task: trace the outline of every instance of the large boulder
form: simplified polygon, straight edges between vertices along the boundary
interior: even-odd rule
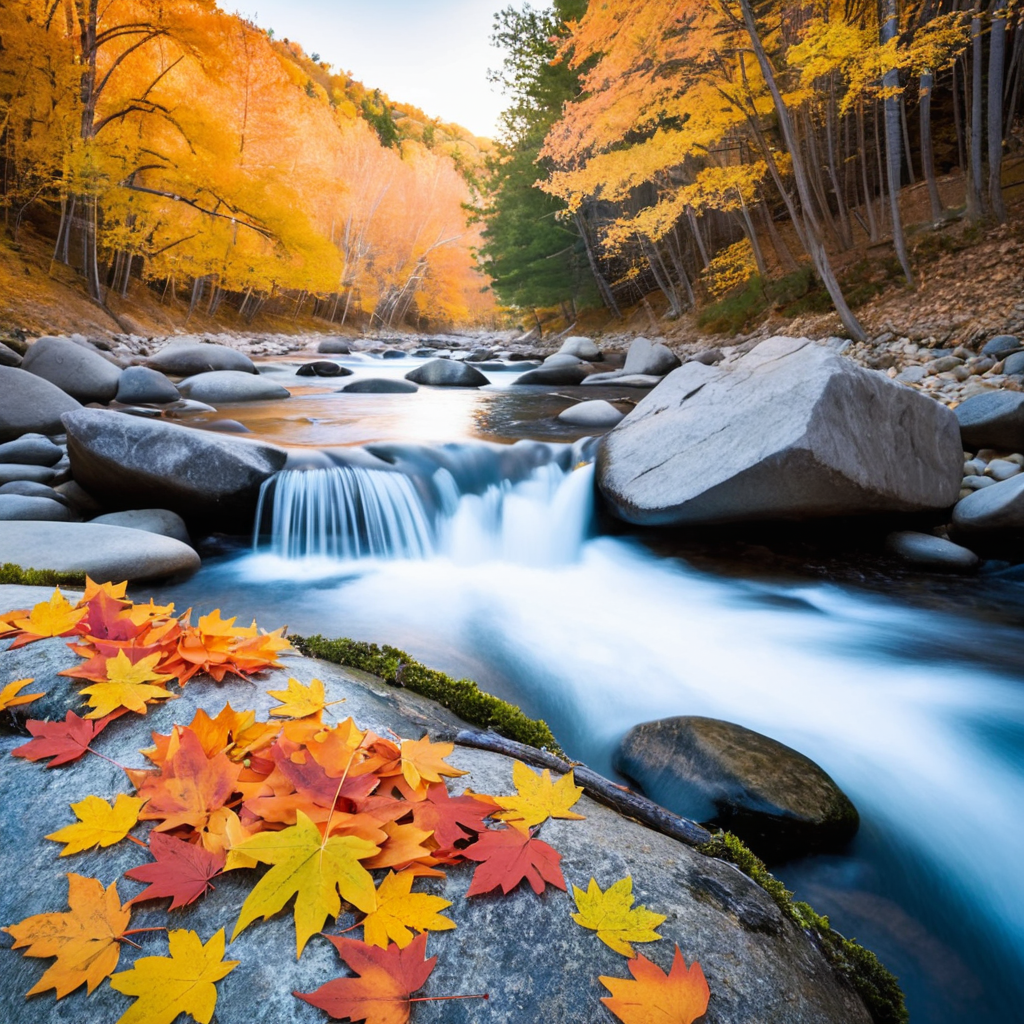
[[[213,405],[228,403],[261,401],[290,398],[290,392],[280,385],[257,375],[235,370],[205,372],[188,378],[179,382],[178,391],[188,399]]]
[[[476,369],[462,362],[452,360],[434,359],[404,375],[406,379],[420,385],[475,388],[489,384],[488,378]]]
[[[110,402],[117,393],[121,369],[96,352],[65,337],[40,337],[29,348],[22,362],[22,369],[48,381],[80,402]]]
[[[19,368],[0,366],[0,442],[13,440],[26,433],[33,432],[52,434],[62,432],[61,418],[63,414],[81,408],[81,404],[57,386],[42,378]]]
[[[247,529],[263,482],[284,466],[288,454],[281,448],[195,430],[171,423],[100,410],[81,410],[65,417],[69,453],[76,482],[111,509],[164,508],[178,513],[188,521],[199,521],[227,529]]]
[[[178,514],[165,509],[132,509],[134,510],[104,514],[90,521],[95,524],[115,526],[138,530],[172,538],[186,544],[191,545],[191,539],[184,521]]]
[[[959,423],[963,444],[972,449],[987,447],[1014,450],[1024,449],[1024,393],[1011,391],[995,391],[976,395],[959,404],[954,411]]]
[[[945,406],[805,339],[775,338],[762,343],[728,369],[691,362],[675,371],[637,406],[627,419],[603,438],[598,451],[597,469],[599,488],[615,514],[628,522],[649,525],[726,523],[740,521],[937,510],[951,507],[959,495],[963,458],[957,419]]]
[[[549,820],[538,836],[559,852],[566,883],[586,889],[592,876],[604,888],[629,875],[637,902],[668,918],[658,930],[663,939],[636,948],[667,972],[678,943],[688,963],[698,959],[712,994],[707,1024],[868,1024],[871,1018],[862,1001],[829,963],[819,942],[790,919],[768,893],[733,866],[631,821],[584,795],[574,808],[585,820]],[[473,865],[446,866],[443,878],[417,880],[416,889],[451,901],[445,913],[458,927],[429,933],[426,954],[438,960],[419,997],[487,993],[490,999],[416,1003],[410,1019],[418,1024],[520,1023],[585,1024],[612,1016],[603,1009],[601,975],[628,979],[627,959],[573,920],[573,896],[550,887],[539,897],[524,883],[510,892],[466,898]],[[57,771],[7,755],[27,737],[0,732],[0,786],[5,798],[4,841],[0,848],[0,867],[7,882],[0,890],[0,920],[7,923],[67,908],[67,870],[116,883],[122,901],[138,895],[145,885],[123,875],[149,858],[130,841],[62,860],[46,836],[70,821],[69,805],[91,794],[109,798],[129,787],[108,761],[92,755]],[[142,765],[139,748],[152,746],[151,731],[169,735],[175,723],[188,724],[200,706],[213,716],[228,703],[266,719],[274,702],[265,691],[286,688],[288,678],[323,680],[327,696],[364,728],[411,738],[438,734],[460,724],[450,713],[411,692],[323,662],[289,657],[285,669],[262,673],[250,681],[229,677],[215,686],[200,675],[170,701],[113,721],[94,741],[94,749],[122,764]],[[349,973],[326,938],[315,934],[297,959],[291,901],[285,910],[244,929],[225,955],[240,965],[217,984],[216,1019],[227,1024],[323,1024],[327,1015],[293,996]],[[226,926],[228,934],[260,873],[241,868],[218,876],[206,896],[167,916],[167,900],[133,906],[133,927],[167,925],[194,930],[205,941]],[[80,661],[59,638],[0,653],[0,683],[28,677],[47,694],[49,717],[62,717],[63,706],[83,710],[75,681],[56,674]],[[25,1000],[51,962],[7,952],[0,996],[0,1019],[25,1024],[50,1024],[56,1018],[52,993]],[[449,784],[453,796],[469,785],[477,792],[511,794],[513,760],[500,754],[458,746],[448,761],[469,774]],[[103,982],[89,996],[83,985],[56,1004],[62,1020],[116,1021],[132,1003]],[[142,957],[167,955],[165,934],[142,935],[142,951],[123,944],[118,969],[127,970]],[[10,595],[4,607],[26,607],[48,594]],[[357,925],[348,907],[326,930],[334,932]],[[149,823],[141,823],[132,833],[145,842]],[[247,608],[225,610],[246,618]],[[377,884],[387,872],[375,870]]]
[[[0,445],[0,463],[33,465],[38,466],[51,467],[60,461],[64,454],[63,449],[41,434],[25,434],[21,438]]]
[[[0,493],[0,521],[45,521],[62,522],[70,520],[71,516],[69,508],[60,502],[47,497]]]
[[[164,404],[179,401],[180,393],[173,383],[162,373],[146,366],[131,366],[122,371],[119,378],[116,400],[122,404]]]
[[[591,339],[579,336],[566,338],[558,352],[572,355],[586,361],[599,361],[603,358],[600,349]]]
[[[349,343],[339,338],[325,338],[318,343],[317,351],[322,354],[350,354],[351,349]]]
[[[257,370],[251,359],[243,353],[226,346],[214,344],[176,344],[172,343],[147,360],[146,365],[163,373],[179,377],[187,377],[207,372],[231,370],[255,374]]]
[[[639,784],[645,794],[676,813],[735,832],[762,857],[776,860],[813,851],[842,848],[857,831],[860,819],[852,803],[824,770],[799,752],[768,737],[738,725],[709,718],[683,716],[639,724],[626,734],[615,753],[615,769]]]
[[[556,366],[544,366],[525,372],[512,383],[518,385],[573,386],[581,384],[587,376],[586,370],[579,364]]]
[[[631,343],[623,369],[625,374],[635,374],[663,376],[680,366],[680,360],[666,345],[639,336]]]

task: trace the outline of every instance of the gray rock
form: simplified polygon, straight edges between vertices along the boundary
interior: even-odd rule
[[[581,365],[564,365],[562,366],[544,366],[525,372],[514,381],[514,385],[574,386],[582,383],[587,375]]]
[[[972,490],[979,490],[996,484],[998,481],[990,477],[982,476],[968,476],[963,478],[960,486]]]
[[[21,366],[22,358],[19,354],[0,341],[0,366],[13,367],[17,367]]]
[[[296,370],[296,375],[302,377],[335,377],[352,375],[353,371],[335,362],[322,360],[304,364]]]
[[[69,505],[75,512],[84,517],[91,517],[102,513],[103,509],[98,501],[76,482],[72,481],[58,485],[54,488],[57,492]]]
[[[178,514],[165,509],[138,509],[121,512],[104,514],[90,521],[94,524],[116,526],[143,531],[171,538],[191,546],[191,539],[185,522]]]
[[[407,357],[407,353],[403,350],[392,349],[386,350],[382,353],[382,359],[403,359]]]
[[[29,348],[22,362],[22,369],[48,381],[80,402],[110,402],[116,395],[121,370],[98,353],[69,339],[48,336],[39,338]]]
[[[612,385],[618,387],[654,388],[662,383],[663,377],[647,374],[627,374],[623,369],[609,372],[589,375],[582,383],[586,385]]]
[[[41,434],[26,434],[17,440],[0,445],[0,463],[11,464],[20,464],[51,467],[60,461],[64,454],[63,449]]]
[[[182,380],[177,387],[182,395],[191,400],[212,405],[230,403],[285,399],[290,397],[290,392],[280,385],[254,374],[233,370],[205,372]]]
[[[0,463],[0,484],[18,481],[25,481],[43,484],[50,484],[56,475],[54,469],[48,467],[13,463],[13,464]]]
[[[1017,463],[1004,459],[994,459],[988,465],[985,471],[988,476],[997,481],[1003,481],[1019,474],[1022,467]]]
[[[1003,373],[1007,375],[1017,375],[1024,374],[1024,351],[1018,351],[1005,358],[1003,369]]]
[[[992,338],[983,346],[980,355],[990,356],[998,360],[1002,359],[1021,348],[1021,343],[1017,337],[1010,335],[1000,335]]]
[[[0,366],[0,442],[13,440],[28,432],[51,434],[61,430],[61,416],[65,413],[81,408],[80,403],[55,385],[34,374],[18,368]]]
[[[764,858],[777,859],[812,851],[842,848],[856,833],[860,821],[854,806],[826,772],[808,758],[788,746],[738,725],[709,718],[682,716],[640,724],[626,733],[615,754],[615,768],[638,783],[649,797],[679,814],[733,831]]]
[[[189,521],[196,520],[217,524],[221,529],[247,529],[262,482],[285,465],[287,452],[274,446],[225,437],[169,423],[98,410],[82,410],[65,417],[69,450],[76,482],[114,511],[142,507],[170,509]]]
[[[318,343],[317,351],[322,354],[350,354],[351,349],[349,343],[339,338],[325,338]]]
[[[963,359],[950,355],[935,359],[927,363],[924,367],[926,374],[933,375],[947,372],[955,369],[963,364]]]
[[[566,338],[560,348],[559,353],[573,355],[585,361],[600,361],[603,357],[601,352],[597,345],[589,338],[580,336]]]
[[[163,404],[179,401],[180,393],[173,383],[161,372],[145,366],[131,366],[122,371],[119,379],[116,400],[123,404]]]
[[[639,336],[631,344],[627,354],[624,369],[625,374],[637,374],[663,376],[680,366],[680,359],[665,345]]]
[[[467,361],[476,363],[485,362],[493,358],[493,350],[486,348],[474,348],[466,357]]]
[[[1024,529],[1024,475],[1018,475],[1010,479],[981,489],[958,502],[953,511],[952,524],[958,536],[971,537],[981,534],[1001,534]]]
[[[488,378],[473,367],[461,362],[451,360],[435,359],[423,364],[405,375],[406,380],[422,385],[475,388],[489,384]]]
[[[193,424],[197,429],[232,434],[248,434],[253,432],[248,427],[236,420],[230,419],[226,419],[209,422],[199,423]]]
[[[970,448],[991,447],[1014,450],[1024,448],[1024,393],[1008,391],[995,391],[988,393],[976,395],[959,404],[954,411],[959,423],[964,446]]]
[[[71,513],[66,505],[46,497],[31,496],[3,493],[0,497],[0,521],[36,521],[65,522],[71,520]]]
[[[886,540],[886,547],[900,559],[912,565],[943,571],[966,571],[976,568],[979,563],[979,558],[974,552],[965,547],[933,535],[910,531],[899,531],[889,535]]]
[[[213,371],[234,371],[255,374],[257,370],[251,359],[243,353],[227,346],[213,344],[171,343],[145,362],[148,367],[173,376],[186,377]]]
[[[699,959],[713,994],[707,1024],[769,1020],[789,1024],[868,1024],[871,1016],[849,986],[837,978],[816,941],[783,915],[771,898],[736,868],[651,831],[584,797],[575,808],[585,821],[548,821],[539,834],[561,854],[565,882],[585,888],[592,876],[603,886],[631,874],[637,901],[668,917],[659,930],[664,940],[637,948],[667,971],[677,942],[689,960]],[[413,1010],[414,1024],[524,1023],[589,1024],[602,1014],[600,976],[629,977],[625,960],[572,920],[572,896],[550,888],[539,898],[524,884],[508,895],[465,898],[473,868],[463,864],[447,870],[445,879],[420,881],[416,886],[453,902],[445,912],[458,928],[429,934],[427,954],[439,959],[422,995],[489,992],[489,1001],[421,1002]],[[0,919],[7,922],[66,908],[67,870],[116,882],[122,900],[138,894],[144,886],[122,876],[147,856],[128,841],[61,861],[45,836],[70,821],[68,805],[91,793],[110,797],[129,788],[122,771],[92,755],[64,769],[52,771],[7,754],[26,737],[0,734],[0,784],[6,802],[4,843],[0,847],[0,866],[12,883],[0,888]],[[95,741],[97,751],[126,764],[144,765],[138,749],[151,744],[150,732],[170,733],[174,723],[188,723],[200,705],[213,715],[226,704],[253,709],[265,720],[272,702],[265,691],[285,687],[288,677],[323,679],[330,700],[347,699],[341,707],[363,727],[414,738],[456,725],[451,714],[410,693],[324,663],[289,657],[286,670],[259,674],[254,683],[228,678],[219,686],[198,677],[175,700],[149,708],[145,719],[129,714],[111,723]],[[217,985],[217,1019],[225,1024],[322,1024],[327,1016],[290,994],[311,991],[328,980],[348,973],[325,938],[315,935],[297,960],[291,905],[284,912],[250,926],[230,945],[227,956],[241,964]],[[223,926],[229,933],[258,874],[238,869],[217,878],[214,890],[192,905],[167,916],[167,901],[137,904],[132,927],[176,926],[195,930],[205,941]],[[59,713],[56,696],[81,711],[73,680],[57,675],[70,654],[63,640],[47,640],[0,655],[0,682],[32,676]],[[24,999],[50,962],[8,952],[0,995],[0,1019],[21,1024],[54,1024],[53,994]],[[457,748],[450,763],[471,773],[452,784],[451,791],[512,792],[512,761],[494,753]],[[116,1020],[131,1003],[103,983],[87,998],[84,987],[55,1004],[62,1020]],[[127,971],[139,956],[167,955],[165,935],[143,936],[143,951],[122,947],[118,969]],[[353,926],[356,918],[344,912],[331,931]],[[145,841],[146,825],[132,830]]]
[[[55,501],[70,507],[71,503],[66,496],[57,491],[53,486],[27,481],[11,481],[0,486],[0,496],[4,494],[38,498],[44,498]]]
[[[775,338],[762,343],[729,368],[689,363],[677,370],[639,404],[627,419],[600,441],[597,468],[599,488],[616,516],[643,525],[710,524],[749,520],[792,519],[877,512],[906,512],[950,508],[959,495],[963,456],[956,418],[943,405],[805,339]]]
[[[908,384],[920,383],[927,375],[927,372],[924,366],[918,365],[914,365],[906,368],[896,375],[896,380],[901,383]]]
[[[560,421],[572,425],[596,428],[606,428],[615,426],[624,418],[624,414],[609,402],[601,400],[594,400],[579,403],[566,409],[557,416]]]
[[[707,365],[715,365],[725,357],[720,348],[712,348],[714,349],[705,350],[694,355],[689,361],[695,361]]]
[[[86,573],[94,579],[105,581],[141,581],[197,571],[201,561],[193,549],[179,541],[138,530],[88,523],[50,522],[12,522],[0,530],[0,564],[11,562],[23,568],[47,569],[62,572]]]
[[[577,356],[572,354],[560,352],[549,356],[545,359],[543,365],[547,367],[570,366],[579,365],[584,361]]]
[[[346,393],[412,393],[419,390],[417,385],[408,380],[397,380],[385,378],[367,378],[354,381],[339,390]]]

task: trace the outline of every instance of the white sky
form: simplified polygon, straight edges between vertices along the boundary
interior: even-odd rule
[[[287,37],[334,66],[347,71],[370,88],[380,88],[394,100],[419,106],[427,115],[460,124],[479,135],[494,136],[496,120],[506,101],[486,79],[487,69],[500,67],[502,53],[489,45],[494,13],[514,0],[240,0],[221,0],[224,9],[237,11],[263,28],[272,28],[277,38]]]

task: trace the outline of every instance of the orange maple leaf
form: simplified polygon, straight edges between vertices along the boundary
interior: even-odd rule
[[[601,976],[599,980],[612,994],[600,1000],[625,1024],[692,1024],[706,1012],[710,996],[710,991],[701,967],[696,961],[688,968],[677,944],[670,972],[666,975],[662,969],[642,955],[628,962],[628,967],[634,980]]]

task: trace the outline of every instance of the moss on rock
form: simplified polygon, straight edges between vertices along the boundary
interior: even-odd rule
[[[69,587],[85,587],[85,574],[76,572],[60,572],[52,570],[39,570],[31,568],[25,569],[14,563],[4,563],[0,568],[0,585],[5,585]]]

